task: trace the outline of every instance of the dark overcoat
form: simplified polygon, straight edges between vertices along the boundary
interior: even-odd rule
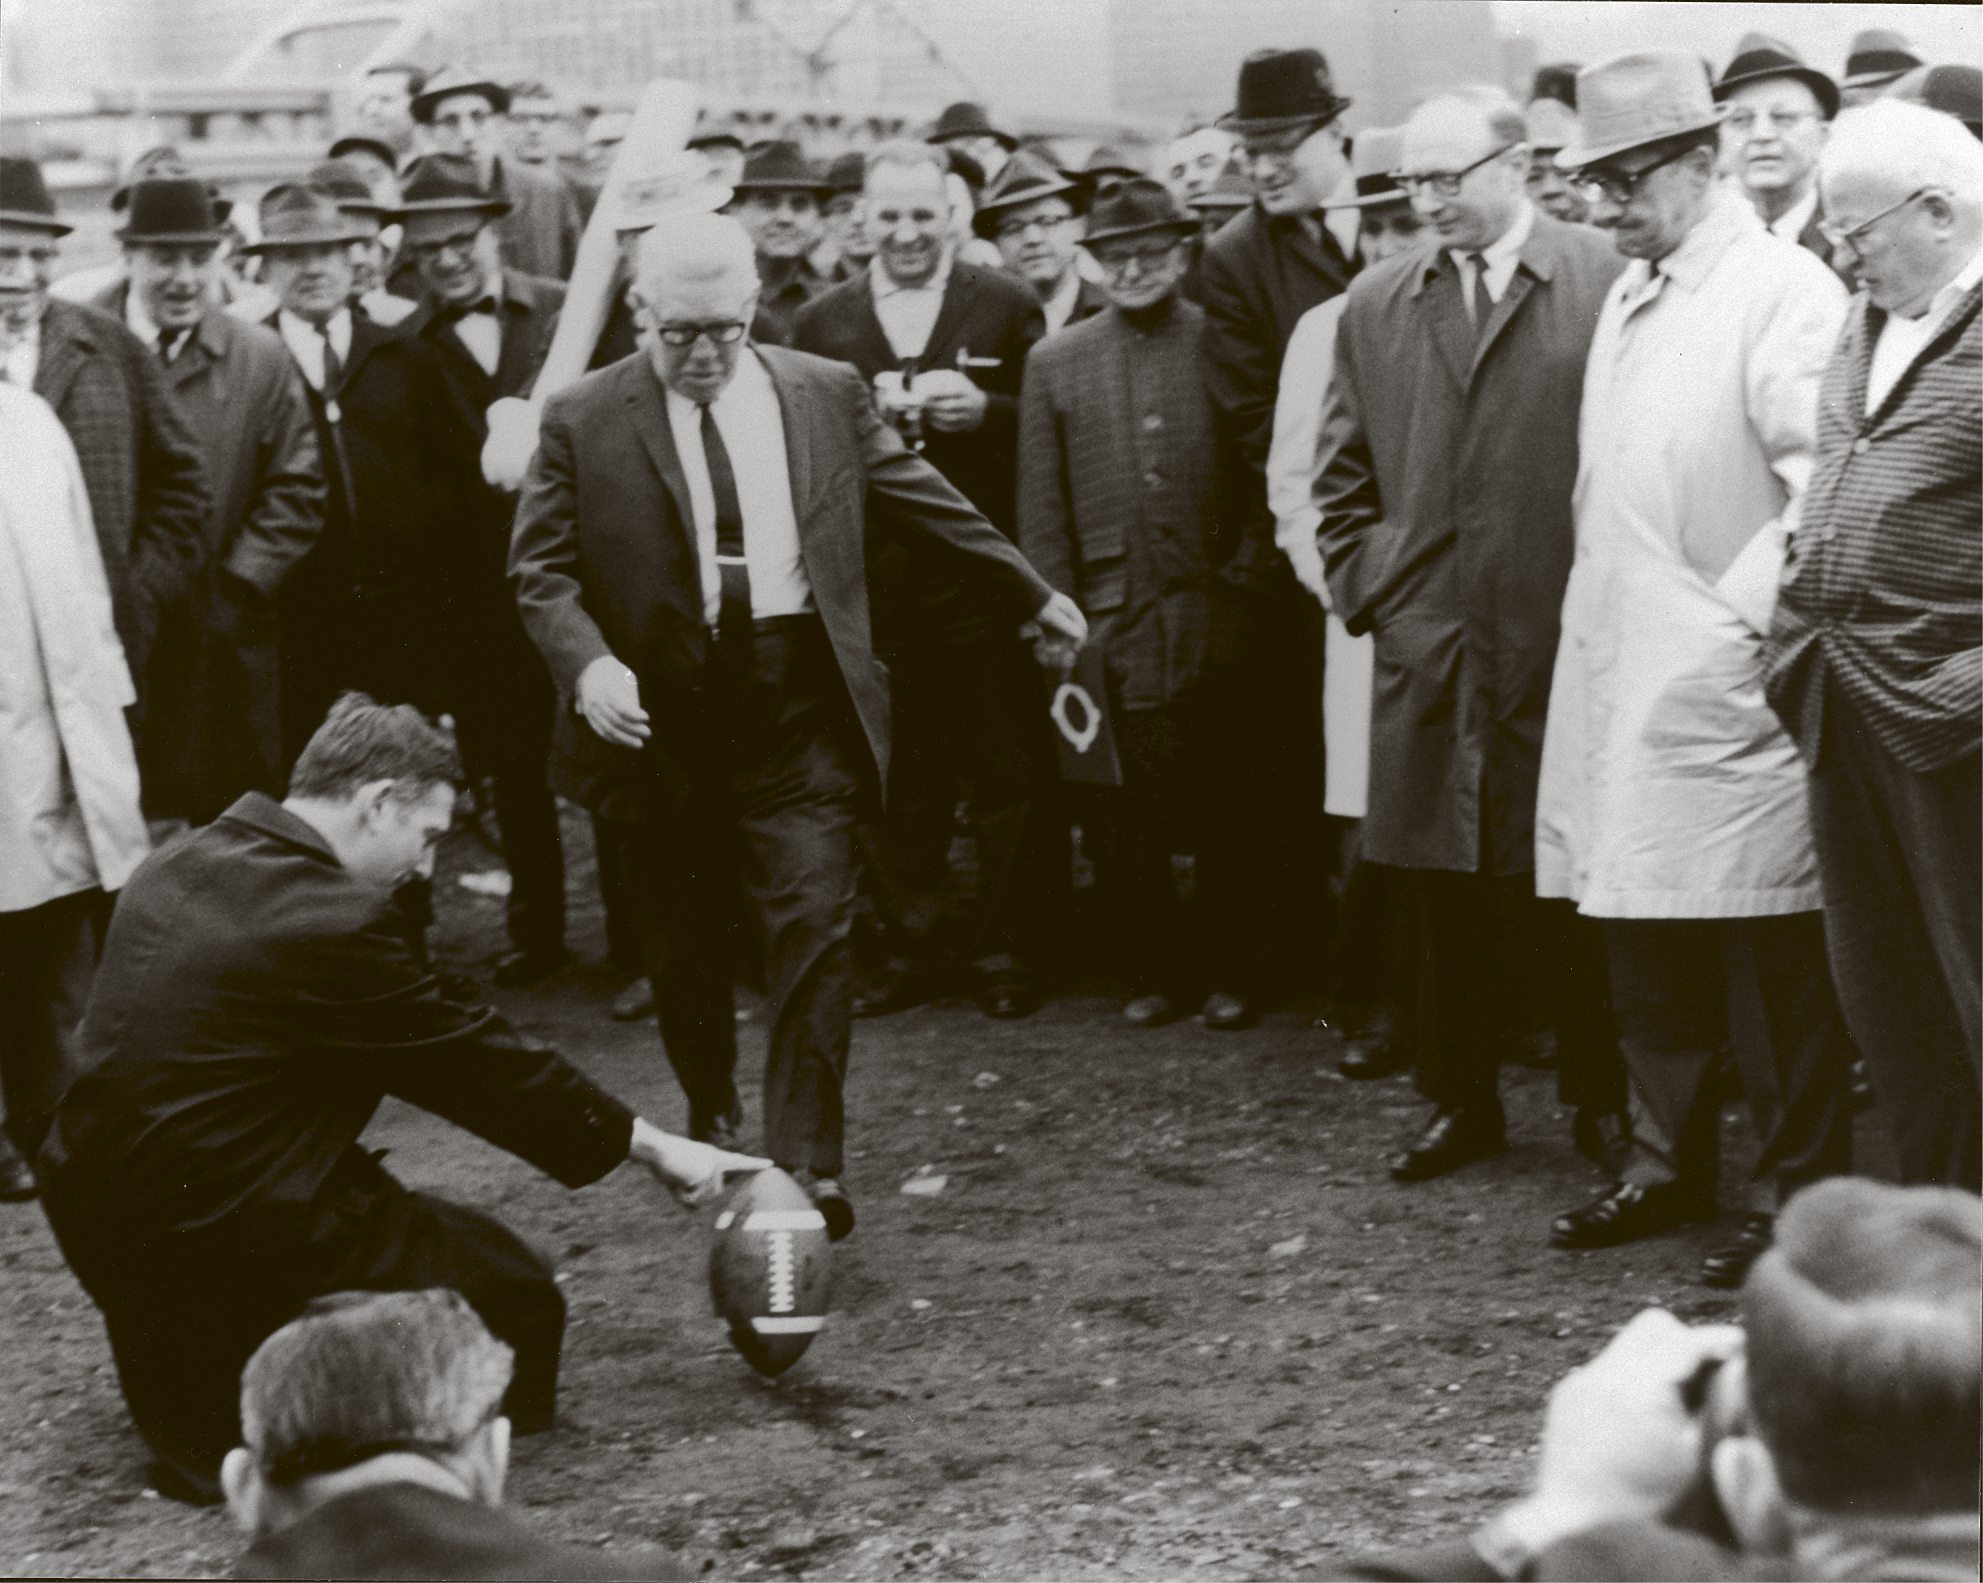
[[[674,445],[662,387],[650,361],[641,354],[589,375],[548,402],[518,512],[511,564],[524,623],[549,664],[560,698],[551,755],[554,788],[610,819],[641,823],[675,791],[685,799],[696,768],[673,761],[670,746],[689,734],[674,723],[697,717],[709,678],[711,646],[688,484]],[[875,654],[866,538],[923,540],[936,549],[950,578],[1010,630],[1037,614],[1052,592],[1013,545],[879,417],[862,378],[846,366],[791,350],[760,347],[781,407],[803,570],[883,785],[891,747],[888,673]],[[587,665],[609,653],[634,671],[654,728],[651,742],[638,752],[599,739],[570,705]]]
[[[1508,289],[1478,338],[1462,300],[1458,270],[1447,251],[1427,244],[1364,273],[1349,290],[1319,440],[1316,492],[1323,557],[1337,611],[1352,633],[1376,636],[1369,808],[1362,830],[1365,857],[1385,865],[1510,875],[1532,872],[1538,771],[1562,601],[1572,557],[1578,423],[1587,353],[1606,291],[1625,263],[1604,233],[1537,213]]]

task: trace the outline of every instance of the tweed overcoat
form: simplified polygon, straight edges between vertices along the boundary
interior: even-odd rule
[[[1362,828],[1367,858],[1393,866],[1511,875],[1532,872],[1537,775],[1563,595],[1572,557],[1578,419],[1587,353],[1605,294],[1624,263],[1603,233],[1536,214],[1507,290],[1478,338],[1462,301],[1458,269],[1445,250],[1426,244],[1363,273],[1349,289],[1321,428],[1315,496],[1326,575],[1347,630],[1375,634],[1369,809]]]

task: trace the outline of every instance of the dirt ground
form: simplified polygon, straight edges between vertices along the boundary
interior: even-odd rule
[[[432,1117],[389,1104],[367,1136],[405,1181],[493,1209],[555,1257],[571,1307],[559,1428],[518,1445],[509,1499],[565,1539],[632,1552],[666,1546],[717,1577],[1284,1577],[1323,1569],[1346,1552],[1461,1533],[1523,1485],[1548,1386],[1642,1304],[1661,1302],[1687,1318],[1723,1317],[1732,1305],[1692,1281],[1708,1229],[1602,1254],[1561,1254],[1546,1247],[1547,1219],[1595,1190],[1543,1073],[1509,1072],[1511,1152],[1445,1180],[1405,1189],[1384,1176],[1383,1155],[1423,1114],[1405,1079],[1353,1086],[1333,1073],[1334,1042],[1295,1006],[1245,1033],[1126,1028],[1111,998],[1062,998],[1025,1022],[995,1024],[961,1001],[858,1025],[848,1099],[858,1232],[835,1252],[833,1315],[806,1358],[778,1383],[753,1376],[710,1313],[705,1271],[712,1210],[691,1218],[631,1170],[575,1194]],[[224,1513],[183,1508],[149,1493],[94,1310],[64,1268],[36,1206],[1,1206],[0,1573],[67,1576],[217,1576],[239,1550]],[[608,1021],[606,972],[579,965],[536,992],[499,997],[511,1014],[664,1125],[681,1125],[682,1106],[652,1028]],[[444,883],[441,955],[472,966],[500,947],[500,904],[461,889]],[[578,912],[573,942],[588,963],[601,956],[597,911]],[[747,1077],[762,1068],[762,1019],[743,1029]],[[465,837],[454,840],[449,869],[493,867]],[[900,1185],[926,1170],[947,1178],[935,1196],[904,1196]]]

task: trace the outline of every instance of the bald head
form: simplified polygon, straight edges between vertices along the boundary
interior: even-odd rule
[[[755,309],[759,286],[754,246],[748,232],[736,219],[720,214],[679,215],[643,234],[637,247],[635,280],[630,295],[651,338],[649,350],[660,379],[668,388],[701,405],[716,400],[733,376]]]
[[[1526,121],[1511,99],[1499,89],[1470,87],[1444,91],[1419,104],[1405,125],[1399,171],[1416,213],[1436,230],[1442,245],[1458,252],[1476,251],[1492,244],[1514,223],[1525,200]]]

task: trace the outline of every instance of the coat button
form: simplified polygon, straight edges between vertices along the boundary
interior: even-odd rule
[[[1863,436],[1855,440],[1851,448],[1854,454],[1863,454],[1871,449],[1871,441]]]
[[[1148,431],[1157,431],[1163,427],[1163,419],[1160,413],[1150,413],[1143,418],[1143,427]]]
[[[1161,487],[1163,479],[1160,473],[1154,469],[1144,474],[1147,487],[1154,489]]]

